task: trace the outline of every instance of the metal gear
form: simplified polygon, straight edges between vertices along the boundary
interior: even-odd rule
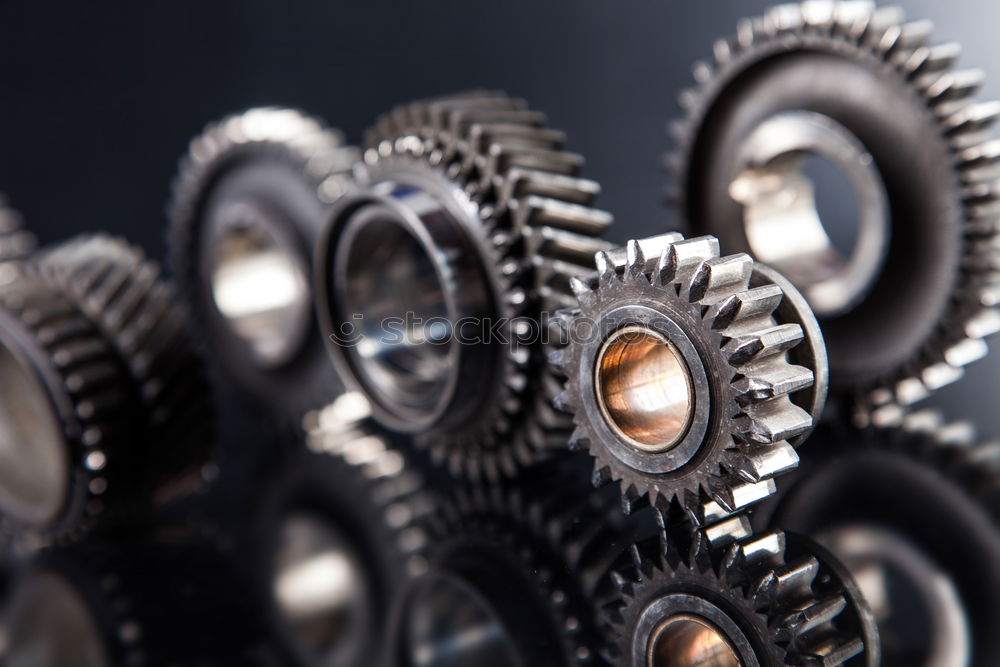
[[[296,430],[302,414],[333,399],[341,389],[328,360],[312,309],[311,287],[313,250],[333,204],[351,185],[351,167],[358,157],[357,148],[345,146],[339,133],[292,109],[254,108],[210,125],[193,140],[176,176],[170,208],[170,259],[182,296],[191,306],[193,322],[206,341],[207,355],[224,381],[219,384],[225,391],[236,390],[243,402],[278,422],[278,429]]]
[[[858,392],[861,422],[880,421],[882,409],[892,412],[961,377],[964,366],[986,354],[984,337],[999,330],[997,261],[998,145],[989,132],[1000,111],[999,104],[970,101],[982,79],[980,71],[953,70],[959,46],[929,44],[930,22],[906,22],[899,7],[876,8],[869,2],[807,2],[777,6],[762,17],[742,21],[734,38],[715,42],[713,62],[694,66],[696,85],[679,98],[687,117],[671,125],[678,145],[668,161],[677,185],[671,194],[693,232],[716,234],[727,248],[752,252],[796,282],[818,314],[829,344],[832,383],[840,392]],[[814,199],[808,161],[813,156],[833,164],[851,183],[858,206],[857,241],[849,254],[841,252],[824,226]]]
[[[879,625],[885,666],[952,664],[994,665],[1000,657],[1000,641],[995,632],[1000,614],[995,592],[1000,589],[1000,444],[977,441],[972,427],[966,422],[946,422],[938,412],[927,410],[906,415],[897,427],[869,429],[864,432],[824,432],[807,454],[781,494],[761,507],[755,521],[759,529],[767,526],[802,532],[824,544],[852,573],[872,607]]]
[[[201,492],[216,475],[217,442],[214,404],[195,340],[188,329],[187,312],[178,302],[172,286],[163,279],[158,264],[146,258],[142,250],[124,240],[103,234],[83,235],[39,251],[33,259],[41,277],[57,287],[95,325],[126,366],[139,417],[134,418],[143,432],[134,445],[136,467],[129,471],[153,506],[164,506]]]
[[[392,650],[388,665],[433,664],[499,666],[604,665],[601,628],[596,605],[597,585],[624,545],[635,539],[637,526],[624,524],[622,515],[610,514],[597,496],[563,471],[511,485],[460,483],[438,502],[438,510],[423,521],[425,541],[417,560],[421,573],[399,596],[389,640]],[[475,639],[458,648],[453,640],[456,635]]]
[[[786,354],[808,334],[810,353],[802,355],[803,360],[821,361],[822,340],[801,323],[802,312],[793,307],[787,312],[797,320],[789,322],[774,319],[784,293],[745,255],[720,256],[715,237],[683,238],[679,233],[628,242],[626,248],[596,254],[597,272],[574,278],[573,285],[580,306],[557,315],[570,344],[550,359],[568,378],[556,405],[573,413],[575,427],[569,446],[588,450],[594,459],[594,484],[620,481],[625,512],[647,501],[665,518],[678,505],[698,525],[718,522],[775,492],[774,478],[798,465],[798,455],[789,440],[803,437],[812,427],[814,415],[795,405],[789,397],[814,385],[813,369],[789,364]],[[817,392],[806,392],[808,406],[818,413]]]
[[[37,242],[35,236],[24,228],[22,216],[15,209],[11,208],[4,197],[0,194],[0,262],[22,259],[28,256],[35,249]]]
[[[855,585],[829,554],[807,540],[780,532],[770,532],[738,540],[721,551],[712,551],[696,540],[690,549],[652,539],[631,546],[608,576],[612,586],[604,604],[610,637],[609,659],[621,667],[691,664],[773,667],[788,665],[879,665],[878,635],[868,610]]]
[[[136,480],[130,478],[139,431],[130,415],[136,404],[129,374],[113,346],[71,300],[39,276],[30,265],[9,264],[0,274],[0,380],[4,384],[0,406],[0,435],[9,454],[2,467],[6,472],[0,486],[0,532],[25,548],[76,540],[134,498]]]
[[[247,541],[237,554],[255,554],[241,565],[263,615],[278,665],[336,665],[340,667],[366,667],[379,663],[387,632],[387,623],[395,593],[411,578],[410,561],[423,542],[418,520],[433,508],[422,478],[371,421],[366,399],[348,392],[323,409],[308,414],[304,421],[308,450],[284,456],[284,461],[268,468],[268,478],[256,495],[258,507],[251,517]],[[320,579],[312,575],[321,570],[333,575]]]
[[[545,366],[545,314],[570,302],[569,276],[591,267],[593,252],[607,246],[596,238],[612,220],[609,214],[591,207],[599,185],[578,177],[583,157],[561,150],[565,135],[545,127],[545,116],[500,93],[464,93],[402,106],[383,116],[366,137],[363,163],[358,168],[359,190],[341,199],[322,245],[317,270],[318,307],[325,332],[344,332],[361,315],[362,343],[345,345],[329,339],[331,352],[345,379],[371,399],[376,419],[393,430],[414,434],[415,441],[456,475],[497,479],[562,450],[570,425],[550,403],[559,386]],[[378,318],[407,320],[414,312],[426,325],[407,323],[400,333],[408,345],[389,344]],[[466,323],[500,325],[499,335],[492,329],[472,345],[456,341]]]

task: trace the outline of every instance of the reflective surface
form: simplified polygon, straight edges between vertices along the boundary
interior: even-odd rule
[[[655,630],[649,642],[647,658],[647,667],[740,667],[741,663],[735,651],[724,634],[707,621],[699,617],[691,615],[679,615],[664,620]]]
[[[357,658],[359,652],[371,649],[360,645],[360,639],[365,636],[366,626],[371,623],[364,572],[356,555],[346,541],[324,521],[305,515],[289,517],[282,529],[281,542],[277,555],[274,594],[281,612],[296,638],[324,664],[338,665]]]
[[[6,620],[10,642],[8,651],[4,656],[4,664],[10,667],[111,667],[112,663],[99,628],[84,601],[68,581],[53,573],[43,571],[33,573],[24,580],[15,591]]]
[[[889,241],[888,203],[881,176],[864,146],[844,127],[828,117],[812,112],[795,111],[779,114],[760,124],[742,146],[740,171],[729,187],[730,196],[743,206],[744,227],[747,240],[757,259],[781,271],[802,291],[818,315],[834,315],[848,310],[865,296],[878,276]],[[819,198],[811,174],[818,167],[826,172],[820,180],[828,186],[837,181],[833,174],[848,182],[847,196],[856,201],[856,209],[847,220],[824,219],[820,214]]]
[[[259,213],[249,211],[249,204],[237,204],[226,214],[234,218],[215,240],[211,253],[211,286],[214,303],[234,334],[247,343],[258,363],[268,366],[278,365],[288,360],[300,345],[311,311],[311,299],[307,271],[301,259],[253,217]]]
[[[36,374],[11,350],[0,343],[0,510],[24,522],[41,524],[55,519],[64,505],[69,481],[69,465],[65,442],[60,425],[53,411],[54,407]]]
[[[441,576],[431,576],[416,587],[406,609],[404,617],[401,665],[405,667],[526,667],[515,655],[502,624],[485,600],[466,584],[457,579]]]
[[[924,665],[930,667],[957,667],[969,664],[970,650],[969,624],[957,590],[948,575],[939,569],[914,546],[901,536],[875,526],[849,525],[829,532],[820,539],[846,566],[861,589],[876,618],[882,643],[883,663],[887,665]]]
[[[599,352],[595,372],[595,387],[602,413],[610,426],[636,448],[648,452],[657,452],[669,449],[683,438],[691,421],[694,408],[694,396],[690,371],[677,349],[662,335],[645,327],[631,326],[616,331],[604,344]]]

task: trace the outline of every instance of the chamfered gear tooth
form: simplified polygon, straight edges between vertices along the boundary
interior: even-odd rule
[[[597,273],[571,280],[579,305],[578,312],[563,314],[564,326],[580,329],[554,362],[568,379],[558,407],[572,411],[577,428],[573,439],[578,449],[583,441],[594,460],[597,482],[620,481],[626,508],[648,503],[659,511],[675,503],[699,525],[720,522],[775,492],[773,478],[792,468],[797,459],[786,440],[800,438],[810,429],[814,418],[788,398],[812,387],[814,370],[789,363],[785,354],[806,336],[800,323],[778,323],[773,315],[782,298],[781,286],[771,283],[750,287],[755,265],[748,255],[719,256],[718,241],[710,236],[686,240],[679,234],[629,241],[624,248],[596,253]],[[698,473],[681,476],[671,474],[686,463],[673,461],[665,471],[658,465],[655,452],[644,452],[613,426],[594,387],[595,368],[613,336],[631,335],[632,327],[676,327],[701,350],[699,357],[683,357],[695,375],[705,372],[702,391],[732,407],[720,410],[730,416],[710,435],[702,433],[685,445],[689,455],[703,447],[712,449],[713,455],[699,455]],[[620,451],[634,451],[645,462],[634,466]],[[630,314],[635,307],[642,309],[641,315]]]
[[[636,658],[648,655],[650,641],[666,620],[694,615],[719,629],[738,627],[741,634],[738,643],[724,630],[720,633],[740,664],[779,665],[823,665],[834,667],[862,654],[863,664],[873,667],[879,663],[879,640],[874,621],[858,589],[842,566],[815,544],[796,535],[786,546],[785,534],[779,531],[757,535],[746,535],[714,545],[703,539],[695,539],[690,550],[672,540],[648,539],[625,550],[604,576],[600,597],[609,641],[605,657],[616,664],[633,665]]]
[[[707,173],[724,173],[714,156],[737,155],[739,146],[729,151],[725,121],[720,130],[722,99],[730,100],[729,92],[749,95],[756,89],[747,82],[757,65],[779,63],[784,54],[822,53],[861,68],[872,68],[873,56],[878,59],[878,76],[899,76],[900,88],[929,128],[912,142],[917,152],[924,137],[931,137],[940,150],[936,163],[953,165],[962,188],[954,208],[957,252],[947,256],[956,260],[946,269],[956,276],[952,297],[938,299],[940,315],[923,319],[938,323],[922,338],[913,337],[911,354],[885,354],[885,368],[877,369],[871,364],[853,363],[856,346],[838,341],[868,340],[876,337],[831,335],[831,386],[852,401],[878,387],[892,389],[929,378],[936,386],[959,375],[947,357],[964,364],[979,356],[983,346],[963,340],[964,323],[985,305],[996,307],[1000,294],[995,274],[1000,263],[987,245],[971,243],[974,238],[994,239],[1000,232],[1000,210],[991,191],[1000,175],[1000,151],[988,137],[1000,112],[996,102],[975,103],[971,98],[981,84],[981,73],[975,70],[952,70],[961,49],[955,44],[930,45],[931,22],[905,20],[900,8],[877,8],[870,2],[807,2],[773,9],[762,18],[740,21],[733,40],[717,42],[713,61],[697,66],[696,87],[686,92],[680,101],[684,111],[682,121],[670,124],[679,136],[667,161],[674,165],[671,189],[678,194],[676,204],[691,232],[717,232],[730,252],[751,249],[740,221],[730,220],[731,212],[711,203],[725,199],[709,181]],[[779,111],[824,113],[823,106],[804,93],[769,101]],[[856,303],[832,315],[819,313],[825,330],[833,317],[847,322]],[[883,154],[890,155],[893,147],[865,144],[880,166]],[[845,125],[849,133],[853,130],[851,118],[830,107],[828,117]],[[945,190],[936,199],[946,200],[952,179],[936,178]],[[886,403],[860,405],[857,411],[886,409]],[[936,186],[925,183],[919,191],[937,193]],[[877,290],[869,290],[858,299],[876,298]],[[983,185],[975,195],[967,197],[965,190]],[[921,225],[941,229],[938,220]],[[908,218],[901,227],[916,229]],[[932,386],[924,386],[921,395],[929,395]],[[902,402],[902,396],[891,396],[886,400]],[[896,279],[895,283],[912,284],[916,282]],[[865,135],[870,138],[871,126],[864,127]],[[913,199],[904,192],[899,200]],[[728,312],[720,308],[725,323]],[[896,194],[890,193],[894,210]],[[893,118],[884,122],[898,126]]]
[[[414,419],[394,418],[390,405],[374,396],[375,418],[389,428],[413,434],[418,447],[429,450],[434,460],[448,462],[450,471],[463,477],[497,479],[555,454],[552,443],[571,434],[572,422],[549,403],[557,392],[548,391],[546,357],[561,358],[562,337],[574,318],[559,320],[553,326],[554,341],[543,335],[531,336],[529,322],[537,329],[548,328],[555,309],[574,305],[573,291],[583,294],[590,279],[573,279],[595,268],[594,253],[609,246],[596,240],[612,220],[610,214],[590,207],[601,188],[594,182],[579,177],[584,158],[563,150],[565,133],[547,127],[544,114],[529,109],[524,101],[491,91],[416,102],[406,106],[402,119],[387,125],[379,121],[366,138],[365,163],[357,168],[358,187],[339,207],[323,248],[338,243],[338,224],[376,199],[382,202],[396,196],[383,189],[402,180],[413,185],[419,196],[445,202],[465,245],[458,254],[439,253],[445,264],[470,255],[481,267],[482,278],[462,276],[462,291],[476,281],[490,299],[481,316],[510,321],[515,344],[493,346],[497,363],[485,370],[481,388],[467,398],[459,392],[442,400],[444,416],[415,426]],[[329,297],[329,272],[319,279],[320,318],[335,319]],[[344,375],[359,388],[371,388],[350,369]],[[333,350],[338,367],[352,364],[344,358],[351,351]],[[481,400],[484,404],[473,409],[462,404]],[[332,267],[332,254],[323,258]]]

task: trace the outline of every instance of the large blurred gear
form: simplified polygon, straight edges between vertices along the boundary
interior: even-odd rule
[[[110,544],[85,543],[66,548],[42,550],[18,568],[10,596],[1,612],[8,639],[0,650],[0,659],[7,667],[150,667],[164,665],[190,665],[194,667],[221,667],[235,664],[268,667],[278,663],[266,662],[267,651],[260,628],[252,626],[253,615],[246,613],[249,596],[240,588],[227,557],[206,539],[197,540],[186,535],[181,541],[175,537]]]
[[[376,419],[392,430],[415,434],[416,441],[458,476],[498,478],[563,449],[569,422],[550,405],[558,386],[545,366],[544,315],[569,301],[568,277],[590,267],[594,251],[605,245],[596,239],[612,220],[608,214],[590,207],[599,185],[577,177],[584,159],[561,149],[565,136],[544,126],[544,115],[527,109],[523,102],[497,93],[472,93],[405,105],[382,117],[367,138],[363,161],[357,174],[361,189],[342,199],[321,248],[317,277],[318,306],[325,332],[345,338],[328,341],[336,363],[352,386],[370,397]]]
[[[358,156],[356,148],[344,146],[339,133],[292,109],[256,108],[212,124],[192,142],[175,181],[170,213],[170,258],[182,296],[191,306],[195,324],[205,340],[207,357],[215,364],[223,388],[234,390],[255,409],[277,419],[282,427],[296,425],[302,414],[333,399],[339,390],[313,312],[311,289],[313,253],[332,203],[349,187],[351,166]]]
[[[133,414],[138,405],[128,369],[104,335],[65,295],[26,266],[11,265],[0,271],[0,465],[0,531],[26,548],[78,538],[111,514],[125,509],[126,501],[134,499],[139,481],[133,474],[141,434]]]
[[[901,428],[874,430],[868,433],[823,433],[823,440],[810,447],[800,467],[773,506],[769,502],[757,518],[760,524],[805,533],[824,544],[849,568],[871,605],[880,627],[885,667],[921,665],[996,665],[1000,659],[1000,606],[996,593],[1000,588],[1000,504],[995,492],[1000,486],[1000,445],[977,442],[969,424],[945,422],[936,412],[926,411],[908,415]]]
[[[179,303],[172,287],[162,277],[157,263],[147,259],[141,249],[121,239],[102,234],[83,235],[40,251],[34,259],[42,276],[60,289],[93,322],[126,365],[138,408],[134,418],[143,430],[134,446],[137,466],[129,472],[153,504],[161,506],[200,493],[216,474],[217,441],[213,400],[195,342],[189,330],[186,309]]]
[[[828,342],[832,383],[839,391],[860,391],[863,420],[871,409],[891,403],[908,404],[961,377],[964,366],[987,353],[983,337],[1000,329],[996,250],[997,164],[1000,151],[989,130],[1000,111],[998,103],[973,103],[970,98],[981,82],[981,72],[952,70],[960,49],[955,44],[929,45],[930,22],[905,23],[901,9],[862,2],[808,2],[778,6],[761,18],[741,21],[735,38],[715,43],[713,63],[699,63],[694,70],[698,86],[680,96],[687,117],[673,125],[679,144],[670,162],[676,173],[676,198],[691,232],[715,234],[729,251],[746,251],[784,273],[801,289],[818,315]],[[838,216],[858,226],[852,252],[839,250],[853,231],[824,226],[813,190],[839,192],[835,171],[859,208]]]
[[[604,606],[613,640],[608,655],[619,667],[657,667],[673,665],[716,665],[720,667],[780,667],[786,665],[864,665],[874,667],[879,664],[879,642],[874,622],[854,582],[826,551],[803,538],[774,531],[735,542],[717,555],[697,541],[689,548],[648,540],[632,546],[610,574],[613,589]]]
[[[15,209],[11,208],[4,197],[0,194],[0,262],[22,259],[28,256],[36,247],[37,241],[34,235],[25,229],[22,216]]]
[[[596,254],[598,271],[572,280],[580,307],[558,313],[569,345],[551,358],[569,378],[556,403],[573,414],[576,427],[569,445],[587,449],[594,459],[594,484],[620,481],[625,511],[647,501],[665,517],[678,505],[699,525],[720,521],[775,491],[774,478],[798,465],[798,455],[788,439],[799,439],[811,429],[815,415],[794,404],[789,396],[805,390],[808,407],[817,414],[813,369],[788,363],[787,352],[809,334],[809,350],[801,359],[822,363],[822,340],[800,320],[804,313],[790,308],[791,322],[775,319],[784,292],[755,269],[753,260],[745,254],[721,256],[715,237],[684,238],[678,233],[629,242],[624,249]]]
[[[399,596],[390,641],[392,654],[387,664],[393,667],[507,667],[605,665],[596,596],[601,577],[615,561],[624,545],[635,539],[635,526],[623,525],[624,516],[608,513],[597,496],[575,477],[562,477],[558,472],[539,485],[537,479],[514,486],[458,484],[440,503],[439,510],[425,520],[425,546],[420,555],[424,572]]]
[[[306,425],[309,450],[288,455],[259,492],[259,508],[253,516],[249,543],[240,552],[256,555],[248,560],[258,607],[263,611],[280,665],[311,667],[369,667],[378,663],[384,649],[392,599],[410,578],[410,559],[423,542],[416,521],[431,508],[422,479],[370,420],[366,400],[358,394],[344,394],[328,406],[307,416]]]

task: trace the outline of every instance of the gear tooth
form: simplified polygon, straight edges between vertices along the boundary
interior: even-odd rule
[[[735,291],[747,291],[753,268],[753,261],[746,253],[710,259],[700,265],[691,280],[688,296],[690,301],[709,305],[729,295]]]
[[[983,70],[973,69],[965,70],[949,71],[933,78],[925,87],[925,92],[931,104],[938,105],[948,102],[966,98],[974,94],[982,86],[985,76]]]
[[[575,451],[587,450],[590,446],[590,442],[585,431],[580,428],[576,428],[571,435],[568,441],[568,446],[570,450]],[[595,471],[595,477],[594,482],[595,486],[602,486],[610,481],[609,478],[598,485],[597,479],[598,471]],[[603,475],[610,473],[605,469],[600,469],[603,470],[601,479],[604,479]]]
[[[740,543],[740,557],[747,567],[755,569],[765,564],[769,565],[775,563],[778,559],[782,558],[785,551],[786,543],[785,534],[781,531],[771,531]]]
[[[792,641],[804,635],[822,625],[831,621],[846,608],[847,602],[843,597],[838,595],[812,604],[804,609],[799,610],[787,615],[779,621],[776,629],[778,641]]]
[[[798,467],[799,457],[795,449],[785,441],[781,441],[772,445],[761,445],[748,447],[747,451],[735,459],[739,463],[733,469],[745,479],[755,483],[767,479],[775,477]]]
[[[737,420],[742,426],[738,435],[748,443],[769,444],[784,440],[788,440],[808,431],[812,426],[812,418],[809,413],[790,402],[786,397],[746,407],[746,418]]]
[[[861,654],[864,650],[864,643],[859,637],[849,637],[834,635],[817,640],[798,652],[798,664],[807,665],[814,665],[818,667],[836,667]]]
[[[901,24],[905,22],[905,12],[900,6],[888,6],[886,7],[877,7],[869,16],[861,33],[857,35],[857,40],[875,49],[883,36],[892,26]]]
[[[963,377],[964,373],[963,368],[954,366],[945,362],[940,362],[924,368],[920,375],[920,380],[927,389],[931,391],[935,391],[956,382]]]
[[[800,4],[791,2],[775,5],[767,10],[764,17],[765,21],[769,23],[775,34],[794,32],[801,28],[803,24],[803,18]]]
[[[784,362],[778,363],[771,363],[772,359],[758,367],[741,367],[742,378],[732,384],[738,393],[737,402],[743,406],[765,401],[810,387],[814,380],[813,372],[807,368],[788,364]]]
[[[661,257],[662,268],[658,269],[660,284],[666,284],[670,282],[682,282],[690,279],[704,261],[719,257],[719,247],[718,240],[711,236],[704,236],[684,240],[671,244],[665,258]],[[669,275],[669,282],[665,279]]]
[[[712,550],[721,549],[748,537],[753,533],[748,516],[742,515],[737,515],[718,523],[704,528],[703,534]]]
[[[781,324],[747,333],[740,334],[732,338],[723,346],[723,350],[727,353],[729,362],[736,368],[755,361],[781,354],[794,347],[803,337],[801,326],[797,324]]]
[[[713,48],[713,54],[716,62],[720,65],[724,65],[731,59],[732,53],[729,41],[722,39],[715,41]]]
[[[623,487],[621,497],[621,505],[623,513],[627,515],[631,515],[637,510],[648,505],[649,501],[648,495],[643,493],[632,484],[627,484],[623,483]]]
[[[603,287],[610,284],[617,279],[617,268],[609,253],[605,251],[598,251],[593,258],[596,266],[599,278],[599,284]]]
[[[634,278],[638,278],[644,274],[646,264],[646,260],[641,244],[636,240],[629,240],[626,245],[626,269],[630,277]]]
[[[1000,101],[990,101],[972,104],[959,110],[945,118],[943,122],[946,134],[953,136],[960,133],[972,133],[988,129],[993,126],[1000,115]]]
[[[943,356],[946,362],[952,366],[958,368],[966,366],[986,356],[988,352],[988,347],[985,341],[980,338],[965,338],[946,349]]]
[[[882,52],[885,57],[903,60],[911,54],[915,49],[925,45],[931,36],[934,26],[930,20],[919,20],[902,24],[893,25],[886,29],[877,47],[878,51]]]
[[[729,512],[736,512],[756,503],[765,498],[772,495],[777,491],[774,481],[770,479],[763,480],[759,482],[749,482],[735,478],[728,480],[711,491],[713,498]]]
[[[926,47],[922,47],[915,50],[902,65],[902,70],[911,77],[921,77],[931,74],[951,69],[957,61],[961,53],[961,45],[955,42]]]
[[[784,296],[781,288],[773,284],[769,284],[747,290],[727,297],[712,306],[707,313],[706,318],[712,318],[712,329],[721,330],[728,335],[733,335],[744,329],[748,329],[763,318],[770,317],[780,304]]]

